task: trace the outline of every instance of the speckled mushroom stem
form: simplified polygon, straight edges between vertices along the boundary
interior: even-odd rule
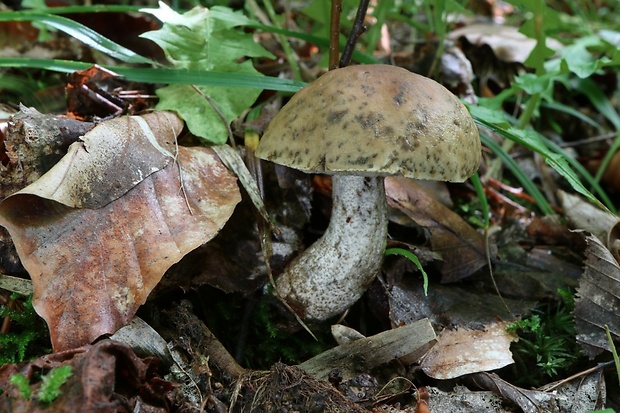
[[[343,312],[360,298],[380,269],[386,244],[388,216],[383,177],[371,177],[340,175],[332,176],[333,200],[332,214],[329,225],[323,236],[292,261],[276,282],[280,295],[307,320],[324,320]]]

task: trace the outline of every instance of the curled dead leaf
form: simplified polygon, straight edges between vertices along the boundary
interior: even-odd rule
[[[441,333],[436,344],[424,357],[421,366],[424,372],[431,377],[438,379],[449,379],[473,373],[498,369],[507,365],[514,363],[510,349],[510,343],[516,340],[516,336],[506,331],[506,321],[487,325],[484,330],[472,330],[468,329],[446,330]]]
[[[45,180],[38,180],[20,192],[43,197],[71,207],[100,208],[121,196],[151,174],[163,168],[175,159],[176,138],[183,128],[183,121],[174,113],[159,111],[140,116],[130,116],[118,118],[102,123],[84,135],[81,141],[73,143],[64,157],[51,169],[47,172]]]
[[[468,277],[487,264],[486,249],[484,236],[479,233],[458,215],[429,195],[419,184],[408,178],[392,176],[385,179],[385,185],[388,203],[392,207],[398,209],[419,225],[428,229],[431,234],[431,243],[433,251],[437,252],[441,255],[444,262],[441,269],[442,277],[442,282],[453,282]]]
[[[38,313],[47,321],[55,352],[89,343],[104,334],[111,334],[130,320],[169,267],[189,252],[214,237],[231,215],[241,196],[234,176],[209,148],[181,148],[175,160],[157,172],[149,175],[122,196],[98,209],[74,208],[45,197],[50,194],[46,182],[49,178],[60,190],[51,193],[68,193],[51,170],[32,186],[9,197],[0,204],[0,224],[8,229],[23,263],[32,278],[34,287],[33,303]],[[108,183],[101,186],[92,185],[93,196],[84,194],[90,200],[106,198],[94,192],[112,190]],[[118,167],[118,162],[108,162],[108,167]],[[100,169],[99,174],[115,172]]]

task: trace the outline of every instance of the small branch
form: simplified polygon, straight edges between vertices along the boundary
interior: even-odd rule
[[[331,0],[331,11],[330,34],[329,59],[329,65],[328,69],[331,70],[338,68],[339,45],[340,25],[340,18],[342,10],[342,0]]]
[[[349,65],[351,60],[354,49],[358,39],[366,30],[366,28],[363,24],[369,5],[369,0],[360,0],[360,4],[358,8],[351,32],[346,44],[340,60],[339,67],[344,67]]]

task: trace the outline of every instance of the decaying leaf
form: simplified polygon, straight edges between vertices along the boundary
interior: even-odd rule
[[[77,121],[70,118],[40,114],[36,109],[21,106],[19,112],[12,116],[8,124],[7,134],[3,142],[6,159],[0,164],[1,175],[0,180],[0,198],[4,198],[32,183],[58,162],[65,154],[69,146],[94,127],[94,123]]]
[[[554,395],[561,412],[591,412],[605,409],[607,402],[607,387],[605,375],[605,367],[607,363],[600,363],[597,369],[587,374],[576,374],[572,380],[563,379],[557,382],[546,385],[540,389]]]
[[[617,216],[607,211],[602,210],[591,203],[580,197],[563,191],[558,191],[558,196],[565,214],[570,221],[573,228],[586,231],[593,234],[602,242],[607,242],[608,234],[612,227],[620,221]]]
[[[86,344],[104,334],[110,334],[129,321],[168,268],[190,251],[211,239],[229,218],[241,197],[234,177],[209,148],[179,148],[175,162],[160,148],[136,150],[144,156],[128,155],[123,160],[136,159],[137,165],[127,165],[126,172],[131,175],[118,186],[101,178],[115,175],[121,166],[119,161],[96,158],[94,162],[100,167],[85,166],[89,174],[81,180],[76,167],[53,168],[33,185],[4,200],[0,205],[0,223],[9,230],[21,259],[32,278],[34,287],[33,301],[36,311],[48,322],[54,350],[58,351]],[[88,139],[88,146],[96,155],[121,156],[136,144],[116,145],[121,154],[102,149],[109,139],[106,135],[101,143]],[[69,150],[68,158],[86,161],[90,153],[78,142],[79,149]],[[98,209],[73,208],[56,200],[73,205],[106,205]],[[170,133],[169,122],[163,120],[164,133]],[[118,128],[111,128],[113,134],[127,134]],[[152,136],[143,143],[149,145],[155,142]],[[156,157],[152,164],[147,161],[150,156]],[[65,188],[74,184],[75,191]],[[89,137],[102,135],[99,131]],[[175,138],[165,134],[173,143]],[[167,162],[163,169],[153,172]],[[139,120],[139,129],[145,130]]]
[[[617,341],[620,337],[620,266],[608,249],[594,236],[586,236],[588,244],[586,251],[585,269],[576,294],[574,314],[577,334],[576,338],[587,356],[593,358],[605,350],[611,350],[604,327],[608,326],[613,338]]]
[[[444,261],[442,268],[442,282],[453,282],[469,276],[487,264],[484,236],[476,231],[459,216],[426,194],[424,190],[412,180],[401,177],[387,177],[385,181],[386,192],[389,205],[402,211],[418,224],[428,229],[431,234],[431,243],[433,251],[440,253]]]
[[[90,131],[78,142],[71,145],[66,155],[46,174],[46,178],[38,180],[20,192],[22,194],[31,194],[51,200],[70,207],[100,208],[121,196],[151,174],[163,168],[174,160],[176,138],[183,128],[183,121],[171,112],[155,112],[141,116],[131,116],[118,118],[102,123]]]
[[[489,391],[471,391],[465,387],[459,386],[454,389],[454,391],[448,392],[443,391],[437,388],[428,388],[429,398],[429,412],[448,412],[471,413],[478,413],[482,412],[489,413],[508,413],[512,411],[503,406],[504,402],[500,396]]]
[[[449,379],[473,373],[498,369],[507,365],[514,363],[510,349],[510,343],[516,340],[516,336],[506,331],[506,321],[485,326],[484,330],[471,330],[467,329],[445,330],[440,334],[437,344],[426,354],[422,361],[421,366],[424,372],[431,377],[439,379]]]
[[[104,340],[92,346],[87,346],[58,353],[43,356],[33,361],[16,364],[6,364],[0,368],[0,387],[4,390],[0,396],[0,411],[18,413],[40,413],[52,411],[62,413],[79,411],[97,413],[116,411],[150,411],[155,412],[164,411],[167,402],[165,398],[167,392],[172,390],[172,384],[153,377],[154,365],[149,366],[152,362],[140,360],[128,346],[109,340]],[[26,399],[21,395],[18,388],[9,382],[11,377],[17,373],[23,374],[27,380],[32,381],[31,387],[35,395],[41,385],[41,381],[36,378],[38,373],[46,374],[50,369],[62,366],[71,366],[72,374],[60,388],[60,394],[50,405]]]
[[[0,200],[22,189],[36,180],[59,161],[64,155],[70,145],[94,127],[93,123],[79,121],[66,117],[41,114],[36,109],[20,106],[20,111],[12,116],[5,131],[0,138],[0,156],[3,160],[0,164]],[[9,274],[18,274],[24,272],[12,242],[8,233],[4,228],[0,228],[0,271]]]
[[[502,396],[516,405],[525,413],[537,413],[541,412],[556,413],[560,411],[557,406],[557,399],[555,393],[521,388],[513,385],[505,381],[495,374],[483,372],[472,375],[467,380],[476,386]],[[570,410],[573,411],[583,411],[581,410]]]
[[[455,41],[462,37],[466,38],[469,43],[477,46],[488,45],[499,59],[508,62],[515,62],[524,63],[536,45],[536,40],[528,37],[519,31],[518,28],[506,25],[488,24],[473,24],[450,32],[448,37]],[[546,38],[546,46],[554,50],[560,50],[563,46],[561,43],[551,38]]]
[[[397,325],[410,323],[425,317],[429,318],[436,329],[457,327],[462,328],[475,328],[481,325],[487,324],[499,319],[504,320],[512,320],[514,316],[529,313],[536,305],[536,300],[501,298],[497,294],[473,290],[469,288],[452,285],[448,286],[436,284],[430,286],[426,296],[420,281],[416,282],[406,278],[401,281],[390,281],[389,293],[390,321]]]
[[[146,102],[149,96],[148,91],[131,89],[136,86],[114,72],[96,64],[81,71],[76,71],[68,75],[68,80],[65,89],[67,104],[67,113],[78,119],[87,119],[106,118],[112,116],[119,116],[123,114],[134,114],[150,109]],[[114,14],[110,13],[106,15],[111,19]],[[145,21],[149,19],[142,17]],[[126,15],[127,19],[132,18]]]

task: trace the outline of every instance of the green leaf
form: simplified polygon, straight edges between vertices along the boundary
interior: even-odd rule
[[[599,46],[603,46],[601,39],[597,36],[589,36],[581,38],[566,46],[560,52],[563,63],[569,71],[583,79],[589,77],[610,62],[609,57],[603,56],[597,59],[592,54],[589,49]]]
[[[595,106],[599,113],[605,116],[613,125],[616,130],[620,132],[620,116],[607,96],[602,92],[600,88],[593,80],[588,78],[589,79],[580,79],[579,81],[572,85],[575,89],[587,96],[591,103]]]
[[[164,23],[162,29],[145,33],[141,36],[155,42],[162,48],[168,60],[175,68],[207,72],[240,73],[261,76],[249,60],[240,62],[243,58],[269,56],[273,56],[253,39],[252,35],[237,28],[238,26],[249,25],[252,21],[239,12],[235,12],[225,7],[214,6],[210,9],[197,7],[183,14],[179,14],[161,2],[159,9],[143,9],[142,11],[153,14]],[[156,109],[176,111],[185,121],[192,133],[213,144],[223,144],[228,138],[228,124],[252,105],[262,90],[261,88],[248,88],[241,90],[235,87],[172,85],[156,91],[160,99]]]
[[[530,95],[539,94],[550,95],[552,91],[552,86],[558,74],[552,73],[547,73],[543,75],[538,75],[531,73],[525,73],[516,77],[515,78],[515,85]]]
[[[157,90],[157,94],[160,99],[156,109],[175,111],[181,114],[191,132],[213,144],[220,145],[226,143],[228,136],[228,125],[255,101],[261,89],[242,89],[231,87],[177,85],[171,85]],[[215,106],[211,105],[208,97],[212,97],[212,101]],[[218,111],[223,115],[224,120],[219,116]]]
[[[546,60],[556,52],[547,47],[547,32],[557,28],[561,22],[561,18],[559,14],[545,4],[544,0],[519,0],[518,3],[526,8],[527,11],[532,13],[532,16],[520,27],[519,31],[529,37],[537,41],[534,48],[524,63],[528,66],[536,69],[537,73],[542,73],[544,65]],[[513,5],[518,2],[512,1]]]
[[[408,250],[401,248],[396,247],[394,248],[389,248],[385,250],[384,255],[386,256],[395,255],[399,255],[404,257],[408,259],[419,269],[422,274],[423,278],[423,287],[425,296],[427,296],[428,290],[428,285],[429,283],[428,276],[418,258],[415,254]]]
[[[254,40],[250,34],[234,29],[236,26],[247,25],[253,21],[243,15],[226,8],[216,6],[211,9],[197,7],[181,15],[160,2],[160,9],[143,9],[142,11],[153,14],[164,23],[164,27],[159,30],[145,33],[140,36],[156,42],[164,51],[169,61],[177,68],[225,71],[230,69],[236,72],[259,73],[252,68],[244,70],[235,69],[237,64],[236,60],[244,56],[249,57],[273,56]]]

